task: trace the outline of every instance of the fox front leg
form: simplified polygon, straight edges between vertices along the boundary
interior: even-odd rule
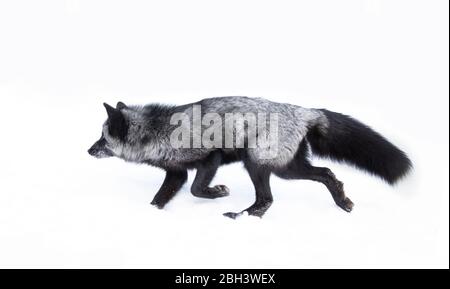
[[[151,204],[161,209],[169,202],[180,189],[187,180],[187,170],[181,170],[179,171],[167,171],[166,176],[162,185],[152,201]]]
[[[212,199],[227,196],[229,195],[229,189],[224,185],[217,185],[213,187],[208,187],[214,177],[216,173],[218,168],[222,162],[222,158],[220,152],[213,152],[197,166],[197,171],[196,176],[191,187],[191,192],[194,196],[202,198],[207,198]]]
[[[224,213],[224,216],[234,219],[240,216],[245,212],[252,216],[262,217],[271,205],[273,201],[270,186],[270,176],[271,172],[263,168],[259,168],[258,166],[248,162],[245,165],[255,188],[256,198],[255,202],[248,208],[240,212],[230,212]]]

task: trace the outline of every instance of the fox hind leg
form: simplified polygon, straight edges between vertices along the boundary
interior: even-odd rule
[[[208,157],[197,166],[197,170],[195,178],[191,187],[191,192],[194,196],[202,198],[207,198],[211,199],[228,196],[229,194],[229,189],[224,185],[217,185],[213,187],[208,187],[214,177],[216,173],[218,168],[222,162],[222,158],[220,152],[212,152]]]
[[[335,202],[339,207],[348,212],[352,211],[354,204],[345,194],[342,182],[337,179],[334,174],[329,168],[323,167],[316,167],[310,166],[306,171],[302,173],[302,178],[311,180],[323,183],[327,187],[331,194]]]
[[[306,146],[303,142],[294,159],[284,168],[278,169],[274,173],[278,176],[285,179],[301,179],[312,180],[324,184],[330,192],[335,202],[339,207],[348,212],[352,211],[354,204],[348,197],[346,197],[342,182],[338,180],[334,174],[329,168],[323,167],[315,167],[311,165],[306,157]]]

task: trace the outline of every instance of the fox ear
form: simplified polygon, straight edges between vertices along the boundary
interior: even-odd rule
[[[126,136],[128,128],[127,127],[127,123],[124,116],[120,110],[115,108],[111,106],[106,103],[104,103],[104,108],[105,106],[108,116],[109,132],[113,137],[117,137],[123,140]]]
[[[116,106],[116,109],[120,110],[128,107],[124,104],[124,103],[119,101]]]
[[[114,117],[117,113],[118,111],[114,108],[108,104],[107,103],[103,103],[104,106],[107,112],[109,118],[110,118]]]

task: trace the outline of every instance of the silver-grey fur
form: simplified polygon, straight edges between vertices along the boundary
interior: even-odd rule
[[[274,113],[278,114],[278,147],[276,156],[272,158],[261,158],[264,149],[259,147],[253,148],[246,148],[249,157],[256,163],[274,167],[282,167],[292,160],[301,142],[307,134],[309,127],[318,125],[326,130],[328,123],[326,118],[320,110],[305,108],[291,104],[274,102],[261,98],[237,97],[228,97],[208,98],[199,102],[176,107],[162,107],[158,105],[138,106],[130,106],[121,110],[129,126],[126,143],[109,136],[107,123],[104,124],[103,132],[108,144],[108,148],[118,157],[131,162],[138,162],[163,163],[169,167],[176,167],[181,163],[199,160],[215,149],[207,148],[173,148],[170,143],[170,135],[177,125],[170,125],[170,116],[175,113],[184,113],[191,117],[193,105],[200,105],[202,114],[211,113],[217,113],[224,119],[226,113],[263,113],[267,114]],[[234,132],[235,136],[240,133],[246,134],[245,132]]]

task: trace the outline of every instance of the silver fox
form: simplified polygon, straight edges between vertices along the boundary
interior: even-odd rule
[[[120,101],[115,108],[105,103],[108,118],[103,125],[102,136],[89,150],[89,154],[98,158],[115,156],[130,162],[149,164],[164,169],[166,173],[165,180],[151,203],[159,208],[163,208],[174,196],[186,181],[188,169],[197,169],[196,176],[191,187],[191,193],[197,197],[212,199],[229,195],[229,189],[223,185],[209,186],[220,165],[242,161],[255,187],[256,198],[255,203],[248,208],[238,213],[230,212],[223,215],[234,218],[246,212],[250,215],[262,217],[273,201],[269,180],[272,173],[277,176],[286,179],[306,179],[323,183],[329,190],[336,204],[347,212],[352,211],[353,203],[344,193],[343,185],[328,168],[312,166],[309,160],[310,153],[337,161],[349,163],[383,179],[392,185],[407,174],[412,165],[406,154],[369,127],[348,116],[323,109],[310,109],[290,104],[273,102],[262,98],[236,97],[217,97],[200,100],[199,102],[178,106],[151,104],[144,106],[128,106]],[[239,135],[244,135],[246,142],[244,146],[182,147],[174,147],[171,142],[171,136],[179,126],[171,121],[172,116],[181,113],[193,118],[193,109],[196,105],[200,107],[202,116],[212,112],[223,118],[229,113],[239,114],[253,113],[276,114],[277,119],[276,154],[269,158],[262,157],[265,148],[260,146],[250,147],[249,143],[251,139],[247,125],[239,128],[223,126],[224,133],[231,133],[235,139]],[[191,137],[194,133],[194,127],[189,125]],[[202,123],[201,130],[209,128]]]

